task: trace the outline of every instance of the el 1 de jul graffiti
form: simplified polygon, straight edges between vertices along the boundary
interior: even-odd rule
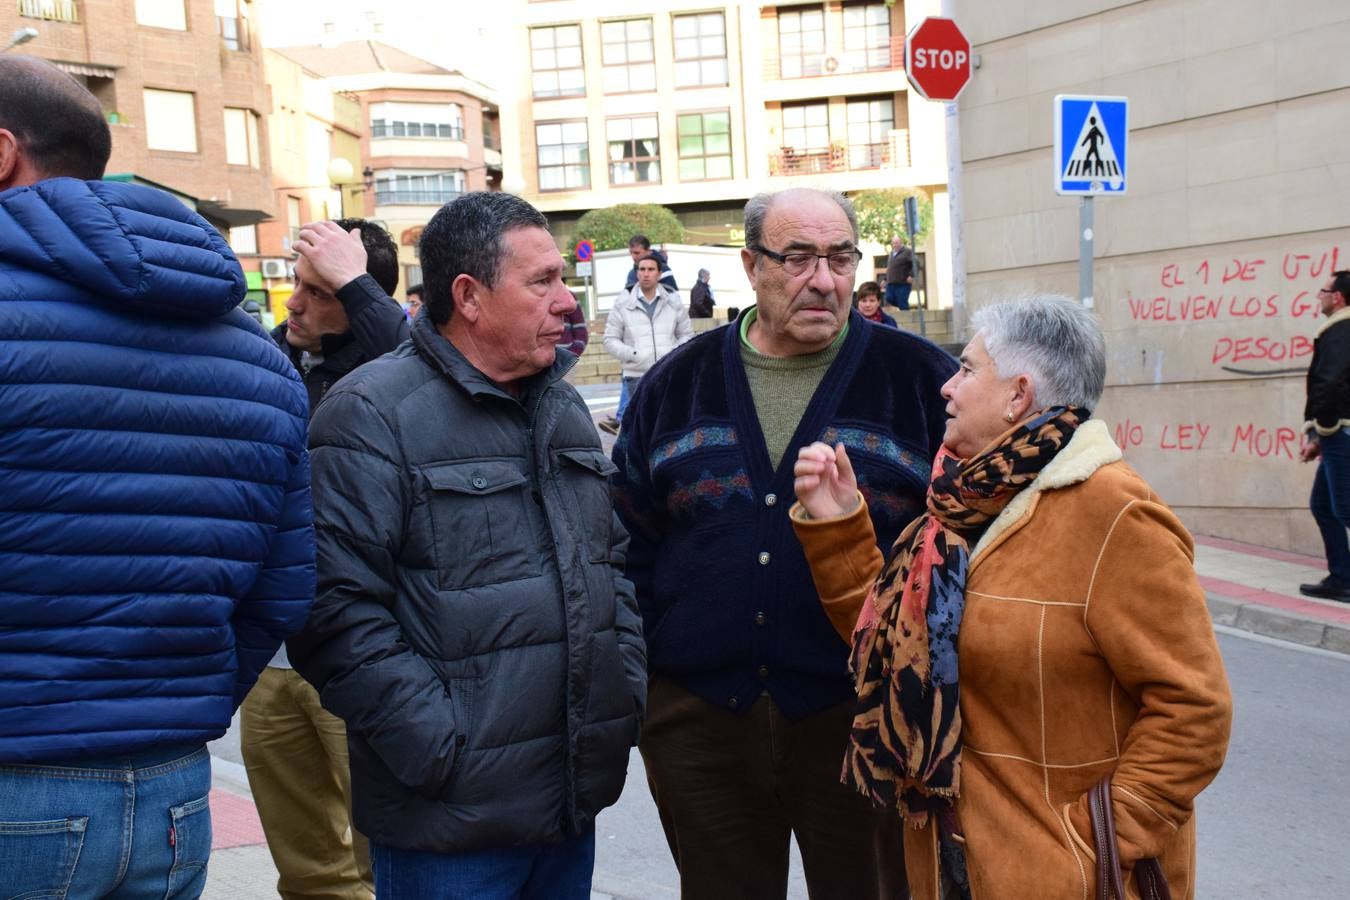
[[[1316,292],[1330,274],[1350,260],[1339,245],[1281,252],[1216,255],[1185,261],[1165,261],[1152,268],[1148,285],[1139,282],[1134,272],[1125,299],[1126,309],[1116,311],[1115,326],[1134,337],[1146,358],[1150,349],[1191,371],[1179,372],[1169,366],[1169,377],[1152,379],[1162,381],[1282,375],[1306,371],[1321,313]]]

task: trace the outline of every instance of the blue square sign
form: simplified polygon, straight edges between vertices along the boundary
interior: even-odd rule
[[[1126,192],[1127,176],[1128,100],[1123,97],[1059,95],[1054,98],[1055,108],[1054,185],[1057,193],[1063,195],[1120,195]]]

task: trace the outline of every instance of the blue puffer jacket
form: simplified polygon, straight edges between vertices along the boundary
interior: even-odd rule
[[[142,186],[54,179],[0,193],[0,762],[34,762],[133,752],[153,746],[204,742],[225,732],[234,710],[284,637],[302,627],[312,598],[315,574],[306,436],[307,396],[292,366],[251,318],[235,308],[246,287],[237,261],[216,230],[168,195]]]

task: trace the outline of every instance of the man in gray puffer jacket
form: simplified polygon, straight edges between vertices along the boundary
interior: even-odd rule
[[[440,209],[421,238],[426,311],[414,324],[411,342],[354,372],[331,390],[311,422],[313,481],[320,578],[315,608],[304,635],[290,644],[292,663],[318,689],[324,706],[346,721],[350,744],[355,824],[371,841],[377,896],[471,897],[488,885],[511,884],[519,896],[589,897],[596,814],[619,797],[646,700],[645,650],[632,586],[621,574],[628,537],[612,513],[607,477],[615,469],[602,452],[587,407],[563,376],[575,357],[554,351],[574,299],[561,280],[564,264],[542,215],[526,202],[505,193],[469,193]]]

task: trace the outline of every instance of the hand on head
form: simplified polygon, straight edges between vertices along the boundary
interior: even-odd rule
[[[799,501],[813,519],[832,518],[852,512],[858,505],[857,481],[844,445],[840,443],[833,447],[821,442],[816,442],[801,449],[794,467],[794,490]]]
[[[318,278],[322,280],[329,290],[335,292],[367,272],[368,255],[362,241],[360,229],[353,228],[349,233],[332,221],[320,221],[303,225],[292,248],[308,260]]]

